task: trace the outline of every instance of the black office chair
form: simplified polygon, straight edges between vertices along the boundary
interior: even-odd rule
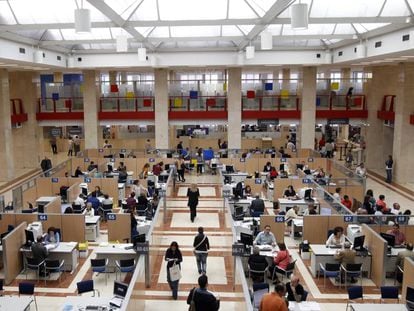
[[[347,286],[347,278],[348,276],[353,277],[359,277],[361,281],[361,287],[362,285],[362,263],[358,263],[360,264],[346,264],[346,266],[345,267],[342,263],[341,266],[342,271],[343,269],[344,275],[344,282],[346,288]]]
[[[107,280],[108,276],[106,272],[107,272],[107,268],[109,260],[107,259],[91,259],[91,267],[92,271],[98,274],[100,273],[104,273],[105,275],[105,284],[107,284]]]
[[[3,296],[4,288],[3,289],[4,280],[2,279],[0,279],[0,296]]]
[[[101,206],[100,205],[99,209],[102,213],[103,217],[106,222],[107,219],[107,215],[108,213],[112,213],[113,205],[114,204],[105,204]]]
[[[26,257],[26,265],[25,267],[26,281],[27,279],[28,270],[32,270],[36,271],[37,281],[39,280],[40,272],[40,271],[44,270],[41,268],[44,267],[45,261],[38,262],[38,260],[34,258],[30,257]]]
[[[136,207],[136,211],[139,217],[140,216],[145,216],[148,210],[148,205],[146,204],[137,204]]]
[[[99,298],[100,296],[100,294],[98,290],[94,289],[94,284],[93,280],[86,280],[77,283],[77,287],[78,295],[80,295],[87,292],[93,292],[93,296],[91,297],[95,297],[96,292],[97,293]]]
[[[282,281],[284,276],[287,278],[294,272],[295,268],[296,260],[292,261],[294,262],[289,263],[285,270],[281,268],[276,266],[275,267],[273,270],[272,276],[272,280],[276,279],[274,278],[276,273],[280,273],[282,276]],[[279,268],[277,269],[281,271],[278,271],[276,269],[276,267]]]
[[[52,272],[53,274],[54,272],[59,273],[59,283],[64,270],[64,260],[61,261],[61,262],[58,260],[50,260],[46,259],[45,262],[45,271],[50,273],[49,275],[49,279]],[[44,281],[46,285],[46,277],[44,280]]]
[[[381,294],[380,303],[383,303],[385,299],[393,299],[397,300],[396,303],[399,303],[399,292],[398,287],[394,286],[381,286],[380,288]]]
[[[124,273],[133,272],[135,268],[135,260],[133,259],[126,259],[124,260],[117,260],[116,263],[117,270],[119,273],[121,278],[121,274]],[[117,275],[116,273],[116,277],[117,279]]]
[[[264,282],[266,278],[266,274],[268,270],[268,265],[265,263],[256,263],[253,265],[248,265],[249,278],[251,278],[254,283],[257,283]]]
[[[33,297],[33,300],[31,300],[30,305],[34,300],[36,310],[38,310],[37,304],[36,297],[34,293],[35,284],[33,283],[26,282],[23,282],[19,283],[19,297],[22,295],[28,295]]]
[[[76,214],[82,214],[84,210],[81,205],[74,204],[72,205],[73,211]]]
[[[348,288],[348,299],[347,303],[346,308],[347,311],[350,303],[355,303],[356,298],[357,299],[359,299],[363,300],[363,290],[362,286],[354,286]]]

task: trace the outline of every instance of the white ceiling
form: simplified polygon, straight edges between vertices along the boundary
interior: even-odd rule
[[[273,34],[273,49],[295,49],[302,48],[329,49],[348,44],[350,41],[361,40],[411,26],[406,20],[413,15],[414,0],[301,0],[309,5],[309,26],[307,30],[293,30],[290,26],[290,6],[299,0],[83,0],[0,0],[0,37],[69,53],[83,52],[98,53],[115,51],[115,39],[119,34],[129,37],[129,50],[132,51],[143,45],[153,52],[171,51],[172,49],[194,51],[201,51],[205,49],[221,51],[242,50],[250,43],[260,49],[260,33],[266,29]],[[74,10],[81,7],[90,9],[93,29],[90,34],[77,34],[74,30]]]

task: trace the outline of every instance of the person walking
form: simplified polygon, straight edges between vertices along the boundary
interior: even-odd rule
[[[74,143],[71,136],[69,136],[68,141],[68,151],[67,156],[73,156],[73,149]]]
[[[389,155],[388,159],[385,163],[386,167],[386,176],[387,174],[386,182],[388,183],[392,183],[392,175],[393,163],[393,159],[391,155]]]
[[[52,151],[53,154],[57,154],[58,153],[57,150],[57,140],[55,136],[51,136],[50,141],[50,143]]]
[[[178,181],[185,182],[185,178],[184,176],[186,167],[185,166],[184,159],[182,158],[181,157],[178,163],[177,171],[178,175]]]
[[[188,200],[188,204],[187,204],[190,209],[190,216],[191,222],[194,222],[194,218],[196,217],[196,209],[198,204],[198,200],[200,195],[199,190],[196,184],[192,183],[190,188],[188,188],[187,194]]]
[[[199,148],[197,154],[196,158],[197,160],[197,176],[201,175],[203,173],[204,161],[203,152],[202,148]]]
[[[52,163],[50,159],[45,156],[45,158],[41,161],[40,165],[45,177],[48,177],[48,173],[46,172],[52,168]]]
[[[220,306],[220,301],[218,296],[211,292],[207,289],[208,285],[208,277],[205,275],[201,275],[198,279],[199,288],[194,287],[190,292],[187,298],[187,304],[190,305],[191,310],[193,305],[194,310],[201,311],[215,311],[219,310]]]
[[[193,242],[194,252],[196,259],[198,271],[199,274],[206,274],[207,261],[208,251],[210,248],[209,241],[208,237],[204,234],[204,230],[203,226],[198,228],[198,233],[195,237]]]
[[[177,242],[173,241],[170,245],[170,247],[166,250],[165,257],[165,261],[167,261],[167,281],[172,291],[172,296],[174,300],[177,300],[178,293],[179,277],[178,280],[176,275],[172,276],[171,273],[172,272],[177,268],[172,268],[178,266],[179,271],[180,269],[181,271],[182,254],[180,250]]]

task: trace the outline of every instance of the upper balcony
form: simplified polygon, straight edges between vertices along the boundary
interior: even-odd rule
[[[316,100],[316,118],[327,118],[331,119],[342,118],[368,118],[368,113],[365,95],[361,94],[356,94],[351,96],[331,94],[332,95],[317,95]]]
[[[16,125],[27,121],[28,117],[27,113],[25,113],[23,105],[22,99],[10,99],[11,109],[12,114],[11,115],[11,121],[12,125]]]
[[[38,105],[37,110],[36,119],[40,121],[43,120],[83,120],[83,97],[64,97],[54,96],[52,97],[46,97],[38,99]]]
[[[254,96],[254,94],[247,92],[247,94],[242,97],[242,119],[300,119],[300,98],[296,95],[274,95]]]
[[[382,120],[387,121],[393,122],[395,119],[395,115],[394,108],[396,95],[385,95],[383,98],[382,107],[381,105],[381,110],[377,111],[377,118]]]
[[[154,97],[150,96],[136,96],[118,97],[112,96],[114,97],[100,97],[100,107],[98,115],[99,120],[151,120],[155,119],[154,106]]]
[[[169,119],[183,119],[187,120],[204,119],[227,119],[227,96],[169,96]]]

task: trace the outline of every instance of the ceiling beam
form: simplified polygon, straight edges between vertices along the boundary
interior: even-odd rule
[[[46,47],[41,43],[43,42],[30,38],[21,36],[17,34],[6,32],[2,32],[4,33],[0,33],[0,38],[6,39],[14,42],[21,43],[33,46]],[[51,45],[47,47],[48,50],[66,54],[70,52],[70,49],[63,47],[60,45]]]
[[[267,26],[269,24],[288,7],[296,0],[277,0],[270,8],[262,18],[261,23],[254,26],[252,30],[248,33],[247,38],[246,40],[242,41],[239,45],[239,49],[242,50],[249,44],[249,41],[254,40]]]
[[[203,26],[226,25],[259,25],[263,23],[258,17],[253,19],[229,19],[207,20],[175,20],[169,21],[165,20],[139,21],[127,21],[122,25],[125,27],[142,27],[183,26]],[[406,16],[393,16],[389,17],[383,16],[378,17],[345,17],[309,18],[309,24],[322,24],[373,23],[387,23],[404,24],[406,21]],[[74,23],[41,23],[37,24],[24,24],[0,25],[0,31],[10,31],[48,29],[74,29]],[[92,28],[98,28],[121,27],[114,22],[108,21],[104,22],[92,22]],[[271,25],[290,24],[290,18],[276,18],[269,23]]]
[[[118,26],[122,28],[136,39],[143,43],[145,46],[151,50],[156,49],[151,43],[147,42],[145,37],[141,34],[132,26],[125,25],[127,21],[125,20],[118,14],[107,4],[101,0],[87,0],[88,2]]]

